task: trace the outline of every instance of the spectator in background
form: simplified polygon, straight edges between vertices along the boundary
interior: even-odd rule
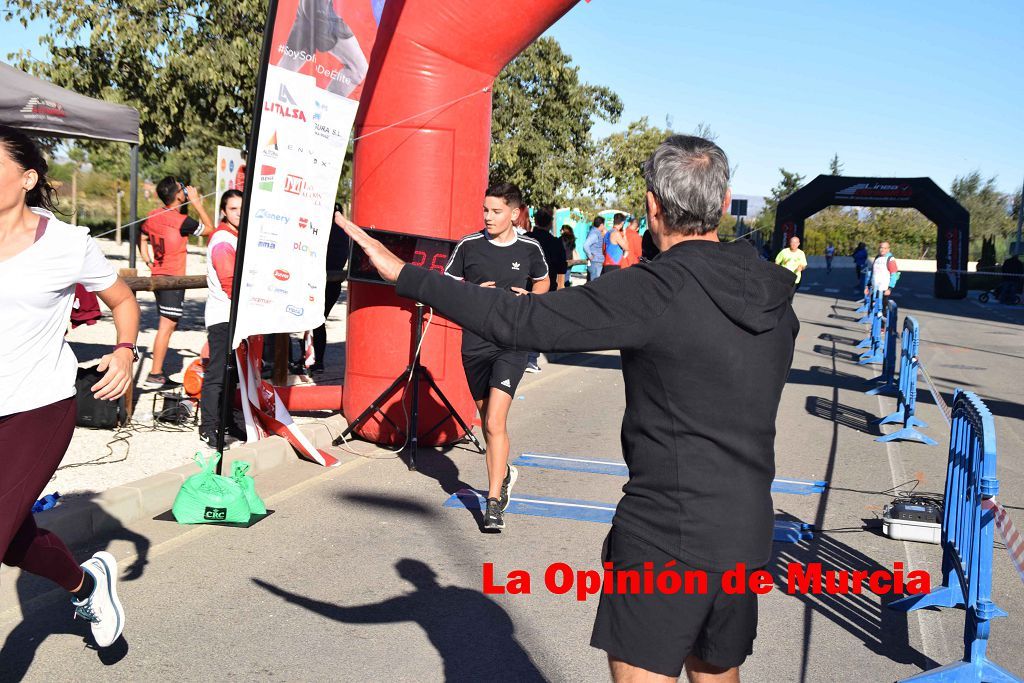
[[[641,261],[651,261],[660,253],[658,248],[654,241],[652,233],[649,228],[642,237],[641,242]]]
[[[827,274],[830,274],[832,270],[832,265],[835,253],[835,249],[834,245],[830,241],[827,245],[825,249],[826,269]]]
[[[548,268],[550,287],[549,291],[555,291],[560,288],[564,288],[564,284],[567,268],[567,262],[562,242],[551,233],[553,225],[553,217],[550,211],[542,209],[535,212],[534,219],[534,229],[526,234],[541,245]],[[527,365],[525,371],[529,373],[536,373],[541,371],[539,364],[539,352],[529,352]]]
[[[997,298],[1001,303],[1014,303],[1015,295],[1020,295],[1024,286],[1024,265],[1016,253],[1005,260],[1002,266],[1001,270],[1003,278]]]
[[[576,237],[572,225],[568,224],[562,224],[560,240],[563,246],[565,258],[568,264],[572,261],[578,259],[576,252]],[[564,287],[571,287],[571,275],[572,265],[567,265],[567,271],[564,277]]]
[[[883,295],[882,309],[885,311],[890,296],[900,277],[896,260],[890,251],[890,243],[883,240],[879,245],[877,257],[873,260],[871,269],[872,283],[871,287]],[[866,286],[864,290],[865,297],[870,296],[870,288]]]
[[[514,229],[518,235],[525,235],[531,230],[530,209],[525,203],[521,205],[520,210],[513,222]]]
[[[855,264],[857,283],[858,287],[865,288],[867,287],[866,273],[865,269],[868,258],[868,254],[865,242],[860,242],[852,255]]]
[[[642,241],[639,231],[639,221],[636,217],[632,217],[628,222],[624,233],[627,245],[625,258],[622,267],[628,267],[639,263],[643,252]]]
[[[621,269],[623,260],[628,256],[626,238],[623,233],[625,224],[625,215],[621,213],[616,213],[613,218],[612,230],[608,231],[603,237],[602,248],[604,255],[602,274],[608,272]]]
[[[140,248],[142,259],[150,268],[153,276],[186,276],[188,236],[208,236],[213,232],[212,223],[203,206],[200,192],[194,187],[185,185],[172,177],[166,177],[157,184],[157,193],[165,208],[152,210],[141,227]],[[142,385],[149,389],[161,389],[171,384],[164,373],[163,367],[171,337],[183,313],[184,289],[155,291],[159,319],[158,329],[152,350],[152,364],[148,375]],[[190,202],[199,217],[199,222],[188,216],[188,206]]]
[[[802,273],[807,267],[807,262],[805,253],[799,248],[800,244],[800,238],[794,235],[790,239],[788,247],[779,252],[775,259],[775,263],[789,270],[795,274],[794,292],[800,288]]]
[[[545,259],[549,268],[550,292],[564,287],[565,276],[567,269],[567,259],[562,241],[552,234],[553,218],[551,212],[545,209],[539,209],[534,216],[534,229],[526,234],[539,242],[543,250]]]
[[[230,343],[229,334],[229,323],[236,257],[238,230],[241,216],[243,193],[238,190],[227,190],[221,197],[219,209],[220,224],[212,234],[207,250],[207,281],[208,295],[205,308],[205,323],[208,335],[209,357],[204,368],[202,391],[200,399],[200,417],[199,436],[212,449],[216,446],[216,435],[221,423],[220,404],[225,378],[227,356]],[[244,431],[232,420],[227,427],[233,436],[244,438]]]
[[[326,264],[326,269],[329,274],[333,271],[344,271],[347,265],[350,249],[350,240],[347,234],[333,221],[327,249]],[[313,330],[313,342],[315,358],[312,369],[313,373],[322,373],[325,369],[325,357],[327,341],[325,320],[324,324]],[[340,296],[342,285],[342,280],[334,282],[327,282],[325,286],[325,310],[324,315],[326,320]],[[341,205],[335,205],[336,212],[341,213]]]
[[[596,216],[593,221],[592,226],[585,240],[583,249],[588,261],[588,281],[596,280],[600,276],[602,272],[604,260],[604,255],[602,246],[605,234],[604,218],[600,216]]]

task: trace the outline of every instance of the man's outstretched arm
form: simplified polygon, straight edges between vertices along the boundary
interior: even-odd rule
[[[420,301],[432,307],[439,313],[485,339],[504,347],[537,351],[579,351],[638,348],[647,342],[654,326],[653,322],[664,312],[675,293],[663,279],[654,276],[644,267],[631,268],[604,279],[598,279],[586,286],[535,296],[519,296],[502,290],[471,286],[426,270],[407,265],[366,233],[339,214],[335,219],[363,249],[386,281],[397,282],[397,294]]]

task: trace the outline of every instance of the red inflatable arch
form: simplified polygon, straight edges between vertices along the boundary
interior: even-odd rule
[[[481,205],[488,175],[491,109],[490,87],[499,71],[516,55],[573,6],[577,0],[517,0],[513,2],[483,2],[479,0],[387,0],[355,128],[362,140],[355,147],[353,221],[382,229],[455,239],[482,227]],[[392,288],[352,282],[350,286],[343,412],[352,421],[401,373],[410,360],[412,305],[396,296]],[[461,366],[461,331],[438,317],[431,325],[422,349],[422,360],[464,419],[470,422],[475,410]],[[447,444],[461,436],[453,420],[444,420],[444,411],[436,397],[421,386],[420,438],[425,445]],[[373,442],[395,444],[403,439],[392,424],[376,415],[359,430],[360,436]],[[400,427],[405,427],[399,392],[384,409],[389,418]]]

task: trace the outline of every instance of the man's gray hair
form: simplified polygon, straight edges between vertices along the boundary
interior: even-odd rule
[[[711,141],[696,136],[674,135],[662,142],[642,167],[647,189],[654,195],[662,209],[666,226],[670,232],[701,235],[715,230],[721,220],[723,204],[729,183],[729,164],[725,152]]]

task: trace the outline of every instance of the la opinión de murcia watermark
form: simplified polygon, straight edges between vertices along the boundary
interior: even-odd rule
[[[591,596],[601,594],[704,594],[708,592],[708,573],[702,570],[677,570],[675,560],[659,566],[647,561],[640,570],[615,570],[611,563],[605,563],[602,571],[590,569],[574,569],[566,563],[556,562],[547,567],[543,576],[543,588],[554,595],[575,594],[577,601],[585,601]],[[892,569],[861,570],[825,568],[821,563],[788,563],[784,582],[785,593],[804,594],[857,595],[868,592],[880,595],[924,594],[931,591],[930,576],[926,571],[918,570],[905,571],[903,563],[897,562]],[[722,574],[722,591],[727,594],[750,592],[761,595],[771,592],[776,587],[776,579],[765,569],[749,570],[741,563]],[[483,563],[482,581],[484,594],[532,595],[533,591],[533,578],[527,570],[512,570],[496,581],[493,563]]]

